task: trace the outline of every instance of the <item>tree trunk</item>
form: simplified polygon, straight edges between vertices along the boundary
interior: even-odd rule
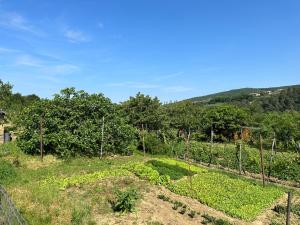
[[[209,161],[209,165],[207,166],[210,166],[212,162],[212,157],[213,143],[214,132],[212,128],[211,129],[211,139],[210,143],[211,141],[210,150],[210,156],[208,157],[210,157]]]
[[[189,147],[190,142],[190,138],[191,132],[189,127],[188,135],[186,139],[186,154],[189,166],[189,177],[191,192],[193,188],[192,187],[192,175],[191,168],[191,164],[189,152],[190,145]]]
[[[270,160],[269,170],[268,177],[270,178],[272,171],[272,167],[274,152],[276,144],[276,137],[274,132],[274,136],[273,140],[271,153]]]

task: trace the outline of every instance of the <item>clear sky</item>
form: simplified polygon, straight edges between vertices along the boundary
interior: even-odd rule
[[[264,87],[296,84],[300,84],[300,0],[105,0],[0,0],[0,79],[11,82],[14,86],[14,91],[24,94],[35,93],[43,97],[50,97],[62,88],[71,86],[91,92],[101,92],[116,102],[124,100],[140,91],[158,97],[163,101],[176,100],[242,87]]]

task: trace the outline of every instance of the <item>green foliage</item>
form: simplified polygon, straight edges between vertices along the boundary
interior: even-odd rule
[[[168,185],[170,182],[170,177],[167,175],[161,175],[155,170],[153,168],[142,163],[135,163],[127,165],[123,168],[129,169],[128,170],[136,175],[142,179],[148,180],[149,182],[153,184]]]
[[[9,83],[4,83],[0,78],[0,109],[4,110],[6,113],[6,119],[12,120],[14,121],[16,117],[24,107],[26,107],[39,100],[39,97],[35,95],[22,96],[20,93],[13,93],[12,90],[13,86]],[[0,121],[0,122],[4,122],[2,121]]]
[[[15,178],[17,174],[13,165],[12,165],[8,162],[4,160],[0,159],[0,184],[6,184],[10,182]]]
[[[157,97],[153,98],[150,97],[150,96],[139,93],[134,97],[130,97],[130,99],[129,100],[122,103],[121,107],[124,113],[124,116],[128,116],[129,118],[129,123],[131,124],[135,127],[141,129],[143,125],[146,130],[157,130],[162,127],[163,118],[162,115],[163,115],[160,111],[161,104],[158,98]]]
[[[182,178],[185,176],[191,175],[195,173],[191,172],[191,174],[189,170],[184,168],[177,165],[168,164],[161,161],[155,160],[150,160],[145,164],[150,166],[158,172],[159,172],[160,175],[167,175],[173,180],[177,180]]]
[[[137,199],[138,201],[139,196],[136,189],[129,189],[125,191],[117,191],[116,194],[116,199],[113,203],[112,201],[112,207],[115,212],[133,212],[133,211],[135,207]]]
[[[219,140],[228,139],[228,140],[232,139],[235,132],[239,131],[241,126],[249,125],[250,117],[250,113],[242,108],[230,105],[222,105],[218,106],[208,107],[204,112],[204,117],[202,122],[204,131],[210,137],[211,128],[213,128],[214,133]]]
[[[190,151],[189,158],[193,159],[198,162],[210,163],[215,165],[219,165],[226,168],[237,169],[239,164],[238,160],[238,156],[237,147],[232,144],[219,144],[215,143],[213,147],[212,151],[210,151],[210,143],[198,142],[191,141],[190,146]],[[300,181],[300,173],[297,171],[300,171],[300,159],[298,153],[284,152],[277,152],[273,157],[273,161],[272,168],[269,167],[269,163],[271,155],[271,151],[264,151],[264,159],[266,171],[268,175],[270,171],[272,176],[284,180],[290,180],[298,182]],[[243,170],[253,173],[260,173],[261,170],[259,150],[257,148],[253,148],[246,145],[242,150],[242,164]],[[184,158],[184,152],[179,152],[179,157]]]
[[[194,198],[207,205],[214,208],[225,212],[234,217],[237,217],[245,220],[250,221],[257,217],[262,211],[264,209],[272,204],[278,198],[283,195],[283,191],[275,187],[269,186],[264,188],[256,183],[244,180],[233,178],[227,175],[213,172],[209,172],[193,176],[192,183],[192,190],[189,181],[186,179],[181,179],[171,186],[169,187],[174,193]]]
[[[103,123],[101,118],[105,117],[104,136],[104,148],[105,152],[118,153],[127,153],[129,145],[133,139],[134,135],[134,130],[121,115],[121,112],[117,109],[116,105],[112,104],[110,100],[101,94],[89,94],[83,91],[77,91],[73,88],[61,90],[61,94],[56,94],[53,100],[44,100],[36,103],[24,110],[19,120],[19,125],[22,129],[18,137],[18,143],[21,149],[26,153],[35,154],[39,153],[39,137],[40,129],[39,125],[42,116],[44,125],[44,141],[45,145],[44,149],[46,154],[56,154],[61,157],[67,158],[71,156],[79,155],[94,156],[99,155],[99,151],[102,143],[102,138],[101,128]]]
[[[274,113],[270,113],[266,114],[262,122],[262,126],[264,134],[264,136],[269,138],[269,139],[273,138],[275,132],[278,148],[281,149],[296,149],[298,148],[298,144],[296,143],[300,141],[300,113],[292,112],[279,113],[273,112]]]
[[[49,177],[41,182],[41,186],[53,185],[57,186],[61,189],[63,190],[67,188],[72,186],[76,186],[95,182],[95,181],[103,179],[109,177],[116,177],[127,176],[131,174],[127,171],[123,169],[114,168],[112,169],[107,169],[100,172],[98,172],[82,175],[78,175],[61,179],[57,179],[56,177]]]

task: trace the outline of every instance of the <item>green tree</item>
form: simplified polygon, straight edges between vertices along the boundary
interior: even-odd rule
[[[234,133],[239,131],[243,125],[244,126],[249,125],[250,121],[250,114],[248,111],[236,106],[228,105],[222,105],[216,106],[209,107],[205,109],[203,118],[202,123],[202,127],[209,138],[211,130],[212,129],[219,140],[223,140],[225,138],[229,140],[233,138]]]
[[[44,126],[44,130],[45,154],[49,153],[56,154],[62,157],[68,157],[78,155],[94,156],[99,155],[102,141],[102,135],[101,128],[103,123],[102,118],[105,117],[104,134],[104,148],[106,153],[126,153],[129,145],[133,139],[134,135],[134,130],[121,115],[115,104],[101,94],[89,94],[83,91],[76,91],[73,87],[62,90],[60,94],[56,94],[52,100],[43,100],[35,103],[24,110],[20,117],[19,124],[21,131],[18,137],[18,143],[22,150],[28,153],[35,154],[39,152],[40,119],[43,118]]]
[[[285,112],[283,113],[273,112],[267,114],[262,122],[262,128],[264,132],[264,136],[272,138],[274,133],[275,133],[276,138],[280,148],[288,149],[295,148],[297,144],[295,143],[300,142],[300,113],[298,112]]]
[[[156,97],[153,98],[148,95],[140,94],[142,93],[136,93],[138,94],[134,97],[130,97],[130,99],[122,103],[122,106],[121,106],[123,110],[125,115],[129,117],[129,121],[133,126],[137,128],[141,128],[143,126],[148,130],[158,130],[162,128],[163,118],[161,112],[161,104],[158,98]]]

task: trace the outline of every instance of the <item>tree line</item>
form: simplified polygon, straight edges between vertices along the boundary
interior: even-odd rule
[[[286,151],[298,151],[300,141],[300,113],[295,110],[280,112],[263,112],[255,111],[250,108],[227,104],[202,105],[187,101],[164,104],[157,98],[140,93],[119,104],[112,103],[110,99],[101,94],[89,94],[84,91],[78,91],[73,88],[65,89],[51,99],[44,99],[24,97],[28,102],[20,104],[16,107],[9,108],[4,96],[15,96],[11,92],[11,86],[2,82],[0,87],[0,104],[5,105],[10,112],[15,112],[15,116],[10,118],[12,123],[16,125],[18,133],[18,144],[23,151],[32,154],[40,153],[41,139],[43,143],[43,150],[45,154],[55,154],[62,157],[68,157],[77,155],[100,156],[102,150],[107,154],[119,153],[124,154],[130,154],[136,147],[146,153],[161,154],[176,151],[176,148],[185,148],[190,141],[206,142],[211,140],[225,143],[234,142],[242,138],[241,127],[256,127],[265,139],[265,143],[272,144],[272,140],[275,136],[278,149]],[[249,134],[248,143],[254,145],[258,144],[258,140],[255,136],[255,131],[248,130]]]

